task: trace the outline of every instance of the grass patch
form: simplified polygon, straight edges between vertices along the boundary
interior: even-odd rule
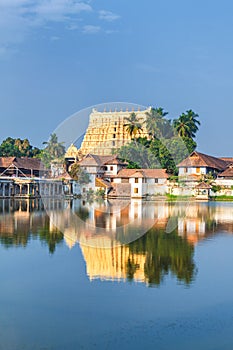
[[[223,195],[219,196],[213,196],[212,195],[211,200],[220,201],[233,201],[233,196],[230,196]]]
[[[167,199],[170,200],[184,200],[189,199],[194,197],[187,195],[182,195],[184,196],[180,195],[166,194]]]

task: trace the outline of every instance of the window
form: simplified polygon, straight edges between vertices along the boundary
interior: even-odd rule
[[[155,183],[158,183],[158,178],[153,179],[155,180]]]
[[[116,127],[114,127],[114,132],[116,132]]]
[[[87,192],[86,191],[86,188],[83,188],[83,193]]]
[[[110,171],[113,171],[114,167],[113,169],[113,166],[110,166]]]
[[[116,134],[113,134],[113,138],[116,138]]]
[[[134,188],[134,193],[138,193],[138,188]]]
[[[200,173],[201,170],[200,167],[197,167],[196,169],[196,173]]]
[[[112,141],[112,146],[115,146],[115,141]]]
[[[116,120],[114,124],[117,125],[117,124]]]
[[[138,178],[135,178],[135,183],[138,183]]]

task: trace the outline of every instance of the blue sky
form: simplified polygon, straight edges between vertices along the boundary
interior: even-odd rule
[[[143,105],[161,106],[170,112],[170,118],[176,117],[187,109],[192,109],[199,114],[202,125],[198,137],[198,149],[204,152],[221,156],[232,156],[232,130],[233,124],[232,111],[233,73],[233,3],[229,1],[145,0],[146,1],[118,0],[79,1],[73,0],[0,0],[0,116],[1,120],[0,141],[8,136],[24,138],[28,137],[33,144],[39,146],[62,121],[80,109],[100,103],[115,101],[131,102]]]

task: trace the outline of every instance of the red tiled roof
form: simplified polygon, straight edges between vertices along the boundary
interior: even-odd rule
[[[127,178],[132,177],[137,177],[156,178],[168,178],[168,174],[167,174],[165,169],[123,169],[118,172],[117,177]]]
[[[223,160],[228,164],[233,164],[233,157],[220,157],[221,160]]]
[[[96,178],[95,182],[95,186],[98,187],[110,188],[111,187],[111,183],[105,180],[98,178]]]
[[[79,161],[79,164],[82,166],[99,166],[115,164],[125,165],[129,164],[120,160],[117,156],[118,155],[108,155],[104,156],[91,154],[87,154],[83,159]]]
[[[227,166],[227,164],[225,160],[211,156],[198,152],[194,151],[192,154],[176,166],[179,167],[206,167],[213,168],[219,170],[224,170]]]
[[[65,172],[61,174],[54,177],[56,179],[62,179],[71,180],[72,178],[69,174],[68,172]]]
[[[21,169],[40,170],[44,170],[44,166],[40,159],[35,158],[21,157],[23,158],[13,157],[0,157],[0,167],[3,168],[7,168],[12,165],[14,165],[18,168]]]
[[[16,158],[17,157],[0,157],[0,167],[3,168],[8,168],[12,163],[13,165],[13,163]]]
[[[233,169],[232,167],[228,167],[226,170],[219,174],[218,173],[218,177],[222,177],[233,178]]]
[[[105,161],[105,165],[128,165],[128,163],[126,162],[121,161],[118,157],[114,156],[116,157],[111,159],[106,162]]]
[[[113,160],[116,158],[116,155],[100,156],[101,155],[87,154],[82,160],[78,162],[81,166],[101,166],[105,165],[108,161]]]
[[[195,188],[198,189],[211,189],[211,186],[208,184],[204,182],[199,183]]]

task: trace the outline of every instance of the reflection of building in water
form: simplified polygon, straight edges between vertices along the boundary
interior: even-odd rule
[[[88,277],[92,280],[98,278],[102,280],[118,280],[125,279],[129,278],[130,274],[130,266],[135,266],[135,272],[133,277],[135,281],[140,282],[146,282],[144,271],[145,259],[145,255],[141,254],[135,254],[131,253],[128,246],[115,246],[111,248],[99,248],[97,243],[97,247],[92,247],[81,244],[80,245],[81,250],[86,263],[86,270]],[[110,240],[107,244],[111,244]]]
[[[198,242],[199,240],[204,238],[206,230],[206,222],[198,218],[194,219],[195,218],[179,218],[178,221],[178,231],[179,235],[187,237],[188,241],[194,244]]]
[[[0,233],[1,237],[6,236],[20,234],[28,234],[31,232],[36,232],[37,228],[45,225],[48,219],[42,211],[42,202],[38,200],[31,200],[27,199],[23,200],[14,200],[4,199],[0,201]]]

